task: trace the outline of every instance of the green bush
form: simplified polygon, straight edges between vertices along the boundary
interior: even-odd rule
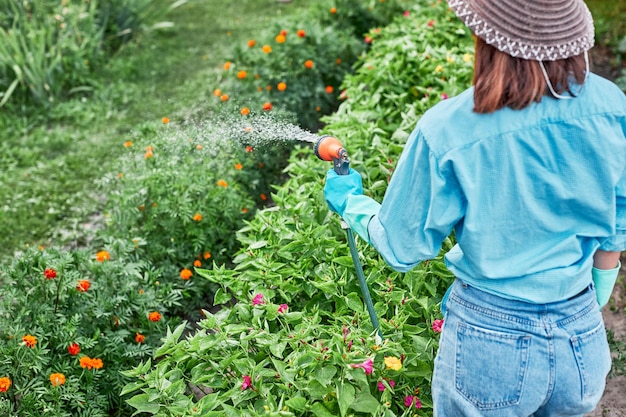
[[[124,392],[136,394],[129,402],[138,410],[161,416],[188,415],[217,415],[250,416],[265,412],[270,415],[317,416],[371,415],[384,416],[408,416],[416,413],[416,396],[424,414],[431,415],[430,382],[436,348],[440,298],[454,277],[443,265],[442,256],[454,242],[448,238],[439,256],[404,274],[392,271],[374,249],[356,240],[384,341],[377,338],[362,301],[354,267],[339,219],[328,210],[323,198],[323,176],[329,166],[314,157],[311,148],[297,147],[291,155],[287,180],[273,195],[275,206],[258,212],[237,235],[243,247],[234,259],[235,268],[217,267],[196,272],[218,287],[214,301],[224,308],[199,323],[201,331],[180,341],[180,332],[173,332],[155,356],[158,364],[145,363],[124,374],[137,379]],[[380,200],[405,139],[421,113],[437,102],[470,86],[472,38],[444,4],[419,4],[387,27],[371,32],[371,51],[359,61],[357,72],[344,81],[345,100],[323,131],[341,139],[350,151],[353,167],[363,173],[365,192]],[[192,387],[197,391],[195,397],[186,391]]]
[[[180,320],[170,315],[170,310],[181,302],[181,288],[158,284],[159,274],[147,263],[137,258],[133,246],[125,243],[110,241],[104,249],[95,253],[87,250],[69,251],[53,249],[31,248],[0,269],[3,291],[0,301],[0,378],[7,378],[12,384],[0,398],[0,414],[27,416],[37,415],[54,417],[84,415],[97,416],[128,415],[128,407],[119,394],[128,380],[119,373],[152,356],[167,325],[179,325]]]

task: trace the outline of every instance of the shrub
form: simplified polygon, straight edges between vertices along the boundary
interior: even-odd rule
[[[77,415],[103,416],[122,415],[129,409],[118,394],[129,380],[118,373],[152,356],[166,326],[181,323],[168,312],[181,301],[181,288],[158,286],[158,274],[146,263],[136,257],[132,245],[111,241],[107,247],[96,253],[87,250],[67,251],[55,249],[31,248],[0,269],[3,282],[3,295],[0,299],[0,378],[7,378],[11,383],[5,394],[0,394],[0,415],[72,416]]]
[[[441,296],[454,278],[444,265],[441,256],[453,245],[453,238],[447,239],[440,255],[404,274],[390,270],[374,249],[356,240],[384,340],[377,339],[364,307],[347,244],[338,218],[329,212],[323,199],[322,178],[328,166],[315,159],[310,148],[296,147],[285,170],[290,178],[273,195],[276,206],[258,212],[237,235],[243,247],[234,259],[236,266],[196,271],[201,276],[219,286],[214,299],[224,308],[199,323],[201,331],[180,341],[180,331],[172,333],[155,356],[159,363],[152,368],[149,361],[124,374],[136,378],[124,392],[136,394],[129,402],[138,410],[162,416],[199,414],[249,416],[266,412],[270,415],[321,416],[351,415],[412,416],[418,404],[428,416],[432,407],[429,386],[437,344]],[[342,84],[348,95],[335,115],[328,117],[324,131],[349,142],[354,167],[363,173],[366,193],[381,198],[406,136],[421,113],[448,94],[454,94],[469,86],[471,38],[444,4],[420,4],[388,27],[372,33],[371,51],[359,62],[357,72]],[[438,30],[431,29],[430,21],[442,22]],[[158,390],[165,379],[169,388],[164,393]],[[195,397],[186,392],[190,387],[197,389]]]

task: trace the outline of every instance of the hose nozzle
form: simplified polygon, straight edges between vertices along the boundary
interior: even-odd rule
[[[339,175],[347,175],[349,172],[349,161],[346,150],[343,147],[340,141],[335,137],[328,135],[324,135],[319,138],[315,145],[314,152],[319,159],[326,161],[332,161],[333,163],[335,172]]]

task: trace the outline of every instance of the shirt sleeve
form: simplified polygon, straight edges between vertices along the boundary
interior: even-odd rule
[[[466,204],[461,190],[455,177],[452,161],[435,157],[418,126],[409,138],[393,174],[378,214],[371,219],[368,230],[371,243],[391,267],[402,272],[409,271],[422,261],[436,257],[445,238],[449,236],[454,226],[463,218]]]
[[[626,171],[624,171],[616,187],[616,234],[602,241],[600,249],[606,251],[613,251],[617,252],[626,250]]]

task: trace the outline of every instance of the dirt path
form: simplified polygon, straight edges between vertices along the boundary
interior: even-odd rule
[[[620,376],[607,379],[607,385],[602,400],[594,412],[586,415],[586,417],[626,417],[626,376]],[[620,279],[617,284],[613,293],[616,308],[612,311],[608,306],[603,309],[603,315],[607,329],[611,329],[614,333],[616,339],[626,339],[626,256],[622,256],[622,270]]]

